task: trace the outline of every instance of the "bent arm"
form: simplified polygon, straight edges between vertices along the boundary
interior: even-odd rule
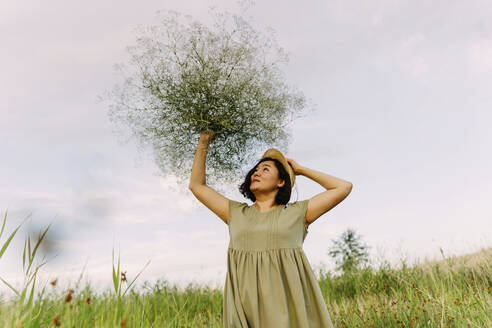
[[[328,190],[336,188],[344,188],[349,189],[352,187],[352,183],[348,181],[332,176],[322,172],[311,169],[303,166],[300,170],[300,174],[313,180],[318,183],[326,189]]]
[[[329,175],[325,173],[304,167],[300,168],[300,174],[309,178],[318,183],[327,190],[318,194],[309,199],[308,205],[305,216],[306,225],[309,225],[322,215],[327,212],[338,204],[349,195],[352,189],[352,183],[348,181]]]

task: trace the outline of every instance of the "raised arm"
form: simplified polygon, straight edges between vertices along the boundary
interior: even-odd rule
[[[303,175],[318,183],[327,190],[316,195],[309,199],[305,217],[305,222],[307,226],[313,222],[319,217],[334,207],[349,195],[352,189],[352,183],[348,181],[329,175],[325,173],[308,168],[300,165],[289,157],[287,160],[294,170],[295,174]]]
[[[225,197],[206,184],[205,173],[205,169],[206,157],[209,143],[214,138],[214,132],[203,131],[198,142],[192,169],[189,188],[195,197],[227,224],[229,223],[229,199]]]

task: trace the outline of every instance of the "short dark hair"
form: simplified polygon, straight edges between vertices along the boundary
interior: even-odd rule
[[[274,162],[279,174],[279,178],[285,181],[284,185],[279,189],[277,194],[275,198],[275,203],[285,205],[289,202],[291,195],[291,184],[290,177],[288,173],[284,167],[281,162],[276,159],[268,157],[265,157],[260,160],[247,174],[245,179],[243,183],[239,185],[239,192],[247,198],[254,202],[256,201],[255,195],[251,192],[250,188],[251,182],[251,177],[260,163],[269,160]]]

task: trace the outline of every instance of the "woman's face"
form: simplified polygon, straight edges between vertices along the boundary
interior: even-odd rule
[[[283,182],[279,178],[279,173],[274,162],[270,160],[267,160],[259,163],[251,177],[251,183],[250,188],[251,192],[255,193],[257,191],[270,191],[275,190],[279,187],[283,186]]]

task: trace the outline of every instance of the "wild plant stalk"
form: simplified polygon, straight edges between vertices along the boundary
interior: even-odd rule
[[[45,285],[38,295],[38,300],[40,300],[40,304],[33,305],[37,274],[39,270],[47,261],[33,267],[34,259],[37,251],[42,241],[45,237],[51,225],[50,223],[39,237],[34,247],[31,252],[31,237],[28,236],[24,245],[23,256],[23,260],[24,282],[21,290],[17,289],[0,276],[1,281],[12,290],[16,296],[10,307],[15,310],[9,321],[12,327],[18,327],[26,323],[32,324],[32,327],[36,327],[44,310],[46,302],[42,299],[46,289]],[[122,303],[122,299],[125,295],[132,287],[136,280],[151,261],[149,260],[142,269],[128,285],[122,295],[122,281],[126,281],[126,275],[120,273],[120,257],[118,253],[118,265],[116,271],[114,264],[114,247],[112,254],[113,264],[113,281],[116,298],[116,311],[113,317],[113,324],[118,325],[121,323],[121,315],[123,310]],[[24,220],[10,235],[4,243],[0,251],[0,258],[2,257],[14,237],[24,222]],[[3,220],[2,227],[0,231],[0,239],[4,231],[7,218],[7,211]],[[68,294],[65,298],[65,302],[70,302],[74,292],[71,288]],[[26,304],[24,302],[29,290],[29,297]],[[56,326],[59,319],[55,319],[54,323]],[[26,265],[26,250],[27,252],[27,268]],[[112,305],[114,298],[110,298]]]
[[[416,327],[450,327],[457,328],[470,327],[477,328],[492,327],[492,248],[475,254],[433,263],[426,263],[410,266],[405,263],[399,268],[393,268],[387,263],[377,269],[365,268],[337,276],[321,272],[319,283],[335,327],[397,328]],[[125,288],[126,275],[120,271],[120,258],[115,265],[113,248],[113,281],[114,289],[95,296],[89,285],[81,291],[70,290],[66,296],[41,292],[40,297],[32,298],[32,303],[21,308],[21,303],[0,303],[0,327],[26,328],[59,326],[66,327],[204,327],[222,327],[222,290],[189,286],[184,291],[159,280],[153,285],[145,283],[140,291],[133,288],[135,279]],[[29,244],[28,240],[26,247],[30,255]],[[5,242],[1,254],[6,251]],[[5,220],[0,235],[4,232]]]
[[[120,253],[118,253],[118,263],[117,268],[115,271],[114,256],[114,247],[112,250],[112,273],[113,283],[116,299],[116,312],[114,317],[113,324],[119,323],[121,319],[122,309],[122,298],[132,286],[136,280],[151,261],[149,260],[141,271],[137,274],[133,280],[126,288],[122,296],[121,292],[122,288],[122,281],[126,281],[126,275],[120,275]]]
[[[31,249],[31,237],[28,236],[24,245],[23,256],[23,262],[24,280],[22,289],[18,290],[15,288],[4,279],[0,277],[3,283],[7,285],[18,297],[15,301],[17,310],[13,319],[14,322],[23,321],[29,316],[31,316],[32,307],[37,274],[40,267],[44,265],[46,262],[40,264],[33,268],[34,258],[39,247],[47,232],[51,225],[51,223],[39,237],[32,252]],[[0,258],[1,258],[15,235],[25,220],[11,233],[11,234],[0,250]],[[0,232],[0,239],[2,235],[5,227],[8,212],[6,212],[3,221],[2,228]],[[29,288],[30,290],[27,304],[24,304]],[[28,258],[27,261],[27,269],[26,266],[26,249]],[[41,298],[45,290],[43,287],[43,289],[40,296]],[[39,316],[39,313],[35,313],[34,316]],[[29,215],[26,219],[30,217]]]

